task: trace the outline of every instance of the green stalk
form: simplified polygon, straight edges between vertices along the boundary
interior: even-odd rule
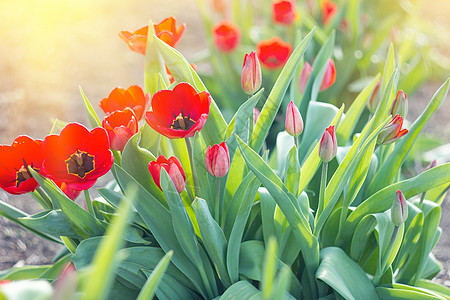
[[[195,194],[199,194],[196,191],[196,179],[197,177],[195,171],[194,160],[192,148],[189,138],[185,138],[185,141],[189,157],[190,164],[191,168],[193,183],[194,191],[194,195],[192,195],[191,190],[188,188],[186,188],[186,190],[191,200],[191,202],[194,200],[195,196]]]
[[[215,199],[215,203],[214,207],[215,211],[215,219],[218,224],[220,224],[220,216],[222,209],[220,202],[220,178],[218,177],[216,177],[216,184]]]
[[[325,190],[327,183],[327,176],[328,164],[327,162],[323,162],[322,169],[321,179],[319,195],[319,199],[317,211],[315,220],[317,221],[324,208],[324,202]],[[321,228],[315,227],[314,230],[314,235],[316,235],[317,236],[320,232]]]
[[[88,190],[84,190],[84,194],[87,208],[89,213],[95,217],[95,215],[91,200],[89,193],[89,191]]]

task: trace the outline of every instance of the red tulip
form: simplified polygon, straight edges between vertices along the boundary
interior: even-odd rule
[[[322,23],[325,24],[326,24],[336,15],[337,11],[338,8],[336,4],[328,0],[324,0],[321,5],[322,17]]]
[[[382,145],[390,144],[403,136],[408,133],[408,129],[401,129],[403,124],[403,118],[399,115],[397,115],[393,117],[393,118],[381,131],[378,136],[377,140],[377,144]]]
[[[300,113],[297,107],[293,102],[292,100],[288,105],[286,113],[285,126],[286,132],[292,136],[296,137],[297,136],[301,134],[303,130],[303,121]]]
[[[186,26],[184,23],[179,26],[177,30],[176,25],[176,18],[172,17],[168,17],[162,21],[158,24],[154,25],[155,35],[160,39],[174,48],[181,38],[185,30]]]
[[[319,157],[323,160],[321,161],[328,162],[330,161],[336,156],[337,152],[337,141],[335,133],[335,129],[334,126],[327,127],[321,139],[319,146]]]
[[[288,43],[283,42],[279,37],[275,37],[268,40],[260,41],[257,45],[257,54],[260,60],[263,65],[270,69],[275,69],[283,66],[287,61],[292,51],[292,46]]]
[[[258,57],[254,51],[249,54],[245,54],[243,66],[241,76],[241,85],[244,92],[250,95],[254,94],[261,87],[262,81],[262,76],[261,69]]]
[[[304,92],[310,76],[311,76],[312,70],[312,69],[311,65],[307,62],[305,62],[299,80],[299,92],[303,94]]]
[[[391,108],[391,115],[399,115],[405,118],[408,110],[407,96],[406,93],[402,90],[399,90]]]
[[[296,16],[296,12],[295,1],[289,0],[277,0],[272,2],[272,6],[273,20],[276,23],[287,25],[291,24],[294,20]]]
[[[108,97],[101,100],[100,103],[100,108],[108,115],[112,114],[115,111],[120,111],[129,108],[133,110],[135,114],[138,121],[141,120],[150,103],[150,96],[142,90],[142,88],[136,85],[132,85],[126,90],[118,87],[112,90]]]
[[[45,159],[42,165],[42,171],[47,177],[53,180],[66,183],[69,188],[76,190],[86,190],[93,186],[98,178],[109,171],[113,162],[113,155],[109,148],[108,136],[106,130],[102,128],[96,128],[90,131],[83,126],[77,123],[70,123],[63,128],[60,135],[50,135],[45,138],[44,143],[44,155]]]
[[[336,79],[336,70],[334,62],[331,58],[328,61],[328,62],[320,88],[321,91],[328,89],[334,83]]]
[[[102,127],[105,128],[108,133],[110,146],[111,150],[121,151],[124,149],[125,145],[128,141],[134,134],[138,132],[138,122],[133,110],[126,108],[123,110],[114,112],[108,116],[105,117],[102,122]]]
[[[165,19],[158,24],[154,25],[154,30],[157,37],[169,45],[173,47],[176,45],[181,38],[187,25],[183,24],[176,28],[176,20],[173,16]],[[146,49],[147,40],[148,32],[148,25],[139,29],[132,33],[127,31],[120,31],[119,36],[127,43],[131,50],[145,55]]]
[[[207,171],[213,176],[217,177],[221,177],[225,176],[228,172],[230,167],[230,160],[228,148],[225,142],[220,143],[222,144],[216,144],[212,146],[208,146],[205,156],[205,163]]]
[[[44,159],[42,140],[34,140],[27,136],[19,136],[14,141],[11,146],[7,145],[0,145],[0,187],[10,194],[22,194],[34,191],[38,186],[38,184],[29,171],[27,167],[32,167],[35,171],[40,172],[42,163]]]
[[[216,46],[220,51],[225,52],[231,52],[236,48],[239,43],[240,37],[240,32],[238,27],[233,23],[227,20],[223,20],[213,27],[212,30],[214,37],[214,41]]]
[[[186,176],[183,168],[181,164],[177,158],[173,156],[168,159],[161,155],[157,159],[156,161],[151,161],[148,165],[149,170],[156,185],[161,189],[160,182],[160,178],[161,168],[163,168],[167,171],[177,190],[179,194],[183,191],[186,183]]]
[[[148,124],[155,130],[161,134],[171,139],[191,137],[204,126],[208,117],[211,98],[208,92],[204,91],[199,93],[188,83],[180,83],[172,90],[161,90],[154,94],[151,102],[152,110],[146,113],[145,118]]]

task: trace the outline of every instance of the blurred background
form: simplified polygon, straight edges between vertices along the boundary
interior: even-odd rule
[[[81,87],[99,113],[98,103],[116,86],[127,87],[134,84],[143,85],[143,56],[129,50],[127,46],[117,35],[122,30],[133,31],[146,25],[149,19],[156,23],[171,15],[177,17],[177,23],[186,23],[187,27],[184,35],[177,47],[188,59],[206,47],[201,20],[195,0],[164,1],[160,0],[132,0],[128,1],[86,0],[71,1],[67,0],[0,0],[0,144],[10,144],[20,133],[42,139],[50,131],[54,119],[88,124],[82,104],[79,87]],[[16,264],[37,264],[49,262],[59,247],[44,242],[39,238],[26,232],[4,218],[0,218],[0,271]],[[416,1],[422,18],[443,32],[441,49],[436,54],[443,64],[450,64],[450,0],[421,1]],[[450,113],[450,101],[448,99],[429,123],[425,131],[440,136],[447,144],[450,140],[450,125],[447,118]],[[410,113],[408,119],[412,120],[418,116],[438,87],[443,82],[428,82],[415,95],[408,95]],[[448,203],[444,203],[441,224],[444,230],[435,255],[448,266],[450,248]],[[0,190],[0,199],[30,213],[36,212],[32,198],[8,196]],[[440,276],[450,285],[447,267]],[[265,5],[270,5],[270,1],[257,0]]]

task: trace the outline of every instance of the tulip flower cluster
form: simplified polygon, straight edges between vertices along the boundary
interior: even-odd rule
[[[426,281],[440,271],[431,251],[439,236],[440,204],[449,182],[450,164],[431,164],[430,168],[412,178],[399,181],[403,163],[427,120],[445,99],[450,85],[450,79],[440,88],[422,115],[407,129],[402,128],[407,111],[407,95],[400,87],[395,54],[391,48],[381,75],[371,78],[349,107],[337,107],[329,102],[343,90],[355,64],[364,64],[364,58],[349,65],[348,73],[341,71],[347,57],[335,44],[357,29],[354,11],[327,0],[316,3],[312,1],[274,0],[269,8],[272,30],[256,35],[237,17],[229,18],[227,1],[211,1],[211,7],[222,19],[214,23],[203,10],[211,37],[210,53],[213,75],[202,78],[184,56],[174,48],[186,29],[186,25],[177,26],[173,16],[133,32],[121,31],[120,36],[132,50],[145,56],[144,89],[137,85],[114,89],[99,104],[105,116],[101,122],[86,95],[82,94],[92,131],[77,123],[69,123],[57,134],[51,134],[40,141],[21,135],[10,145],[0,145],[0,187],[12,194],[31,193],[44,209],[32,216],[0,201],[0,214],[49,240],[63,244],[64,249],[52,265],[15,271],[0,273],[0,299],[13,283],[6,281],[36,276],[53,282],[62,273],[50,291],[56,300],[61,286],[72,285],[72,290],[65,295],[88,299],[238,299],[244,297],[255,299],[377,299],[439,298],[446,293],[439,285]],[[110,169],[111,181],[99,190],[98,198],[91,198],[88,191]],[[238,103],[237,111],[225,111],[216,95]],[[72,201],[84,190],[87,211]],[[239,68],[231,66],[238,58]]]

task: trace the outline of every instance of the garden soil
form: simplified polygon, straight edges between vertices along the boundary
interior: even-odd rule
[[[88,124],[79,92],[80,86],[94,106],[116,86],[127,87],[134,84],[143,85],[143,56],[130,51],[117,34],[122,30],[132,31],[146,25],[149,18],[157,22],[170,15],[176,16],[178,22],[187,23],[187,29],[177,48],[188,58],[205,48],[203,29],[194,0],[174,1],[112,1],[107,0],[87,1],[73,1],[45,0],[34,3],[30,1],[0,1],[0,39],[3,43],[0,52],[0,144],[10,144],[16,136],[23,134],[42,139],[51,129],[54,119]],[[48,264],[62,246],[47,241],[28,232],[7,219],[0,217],[0,270],[27,264]],[[444,229],[441,238],[434,251],[435,256],[443,263],[443,269],[436,279],[449,287],[450,239],[450,205],[447,198],[442,207],[443,211],[440,226]],[[450,98],[445,103],[423,131],[441,137],[447,144],[450,140],[450,129],[448,119],[450,111]],[[428,84],[408,99],[410,108],[408,119],[413,119],[418,116],[438,87],[438,84]],[[38,207],[30,196],[11,196],[0,190],[0,199],[30,214],[38,212]],[[443,9],[439,12],[446,23]],[[78,202],[83,205],[80,196]]]

